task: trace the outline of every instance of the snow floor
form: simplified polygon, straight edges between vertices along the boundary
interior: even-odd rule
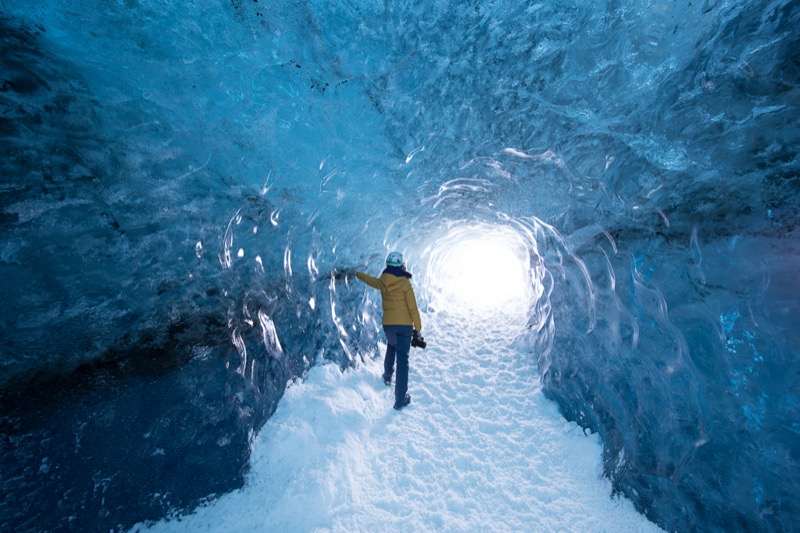
[[[461,328],[463,335],[453,335],[454,322],[427,320],[425,332],[428,349],[411,351],[409,389],[413,402],[401,412],[393,411],[393,389],[381,382],[382,360],[373,360],[342,373],[335,364],[318,366],[289,388],[274,414],[259,434],[252,455],[252,469],[244,489],[221,496],[187,517],[134,528],[158,531],[348,531],[532,531],[629,532],[661,531],[623,498],[611,498],[611,483],[601,476],[601,445],[596,435],[586,435],[578,425],[566,422],[539,389],[533,357],[509,346],[501,327],[493,333],[468,336],[479,328]]]

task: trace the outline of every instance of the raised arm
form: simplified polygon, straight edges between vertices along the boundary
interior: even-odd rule
[[[357,278],[371,287],[377,289],[381,289],[381,285],[379,279],[368,275],[362,272],[357,272],[356,275]]]

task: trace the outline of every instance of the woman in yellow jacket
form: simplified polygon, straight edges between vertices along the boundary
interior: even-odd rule
[[[412,398],[407,394],[408,382],[408,359],[413,334],[422,330],[420,316],[411,280],[412,275],[406,270],[402,254],[392,251],[386,258],[386,268],[378,279],[361,272],[356,273],[356,277],[368,285],[381,291],[383,314],[382,322],[387,341],[387,347],[384,362],[383,381],[390,386],[396,358],[397,361],[397,373],[395,385],[395,400],[394,409],[399,410],[409,404]]]

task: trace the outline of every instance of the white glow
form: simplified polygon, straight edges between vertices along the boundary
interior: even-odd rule
[[[510,309],[524,306],[529,302],[531,294],[531,284],[529,272],[530,263],[528,250],[520,236],[511,229],[501,226],[478,225],[453,229],[430,249],[430,262],[428,268],[429,285],[432,292],[432,304],[440,310],[471,313],[500,308]]]

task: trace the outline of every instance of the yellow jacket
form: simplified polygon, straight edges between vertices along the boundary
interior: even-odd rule
[[[385,271],[378,279],[361,272],[356,273],[356,277],[368,285],[381,291],[383,312],[382,324],[387,325],[410,325],[419,331],[423,330],[414,291],[409,278],[404,276],[397,276]]]

